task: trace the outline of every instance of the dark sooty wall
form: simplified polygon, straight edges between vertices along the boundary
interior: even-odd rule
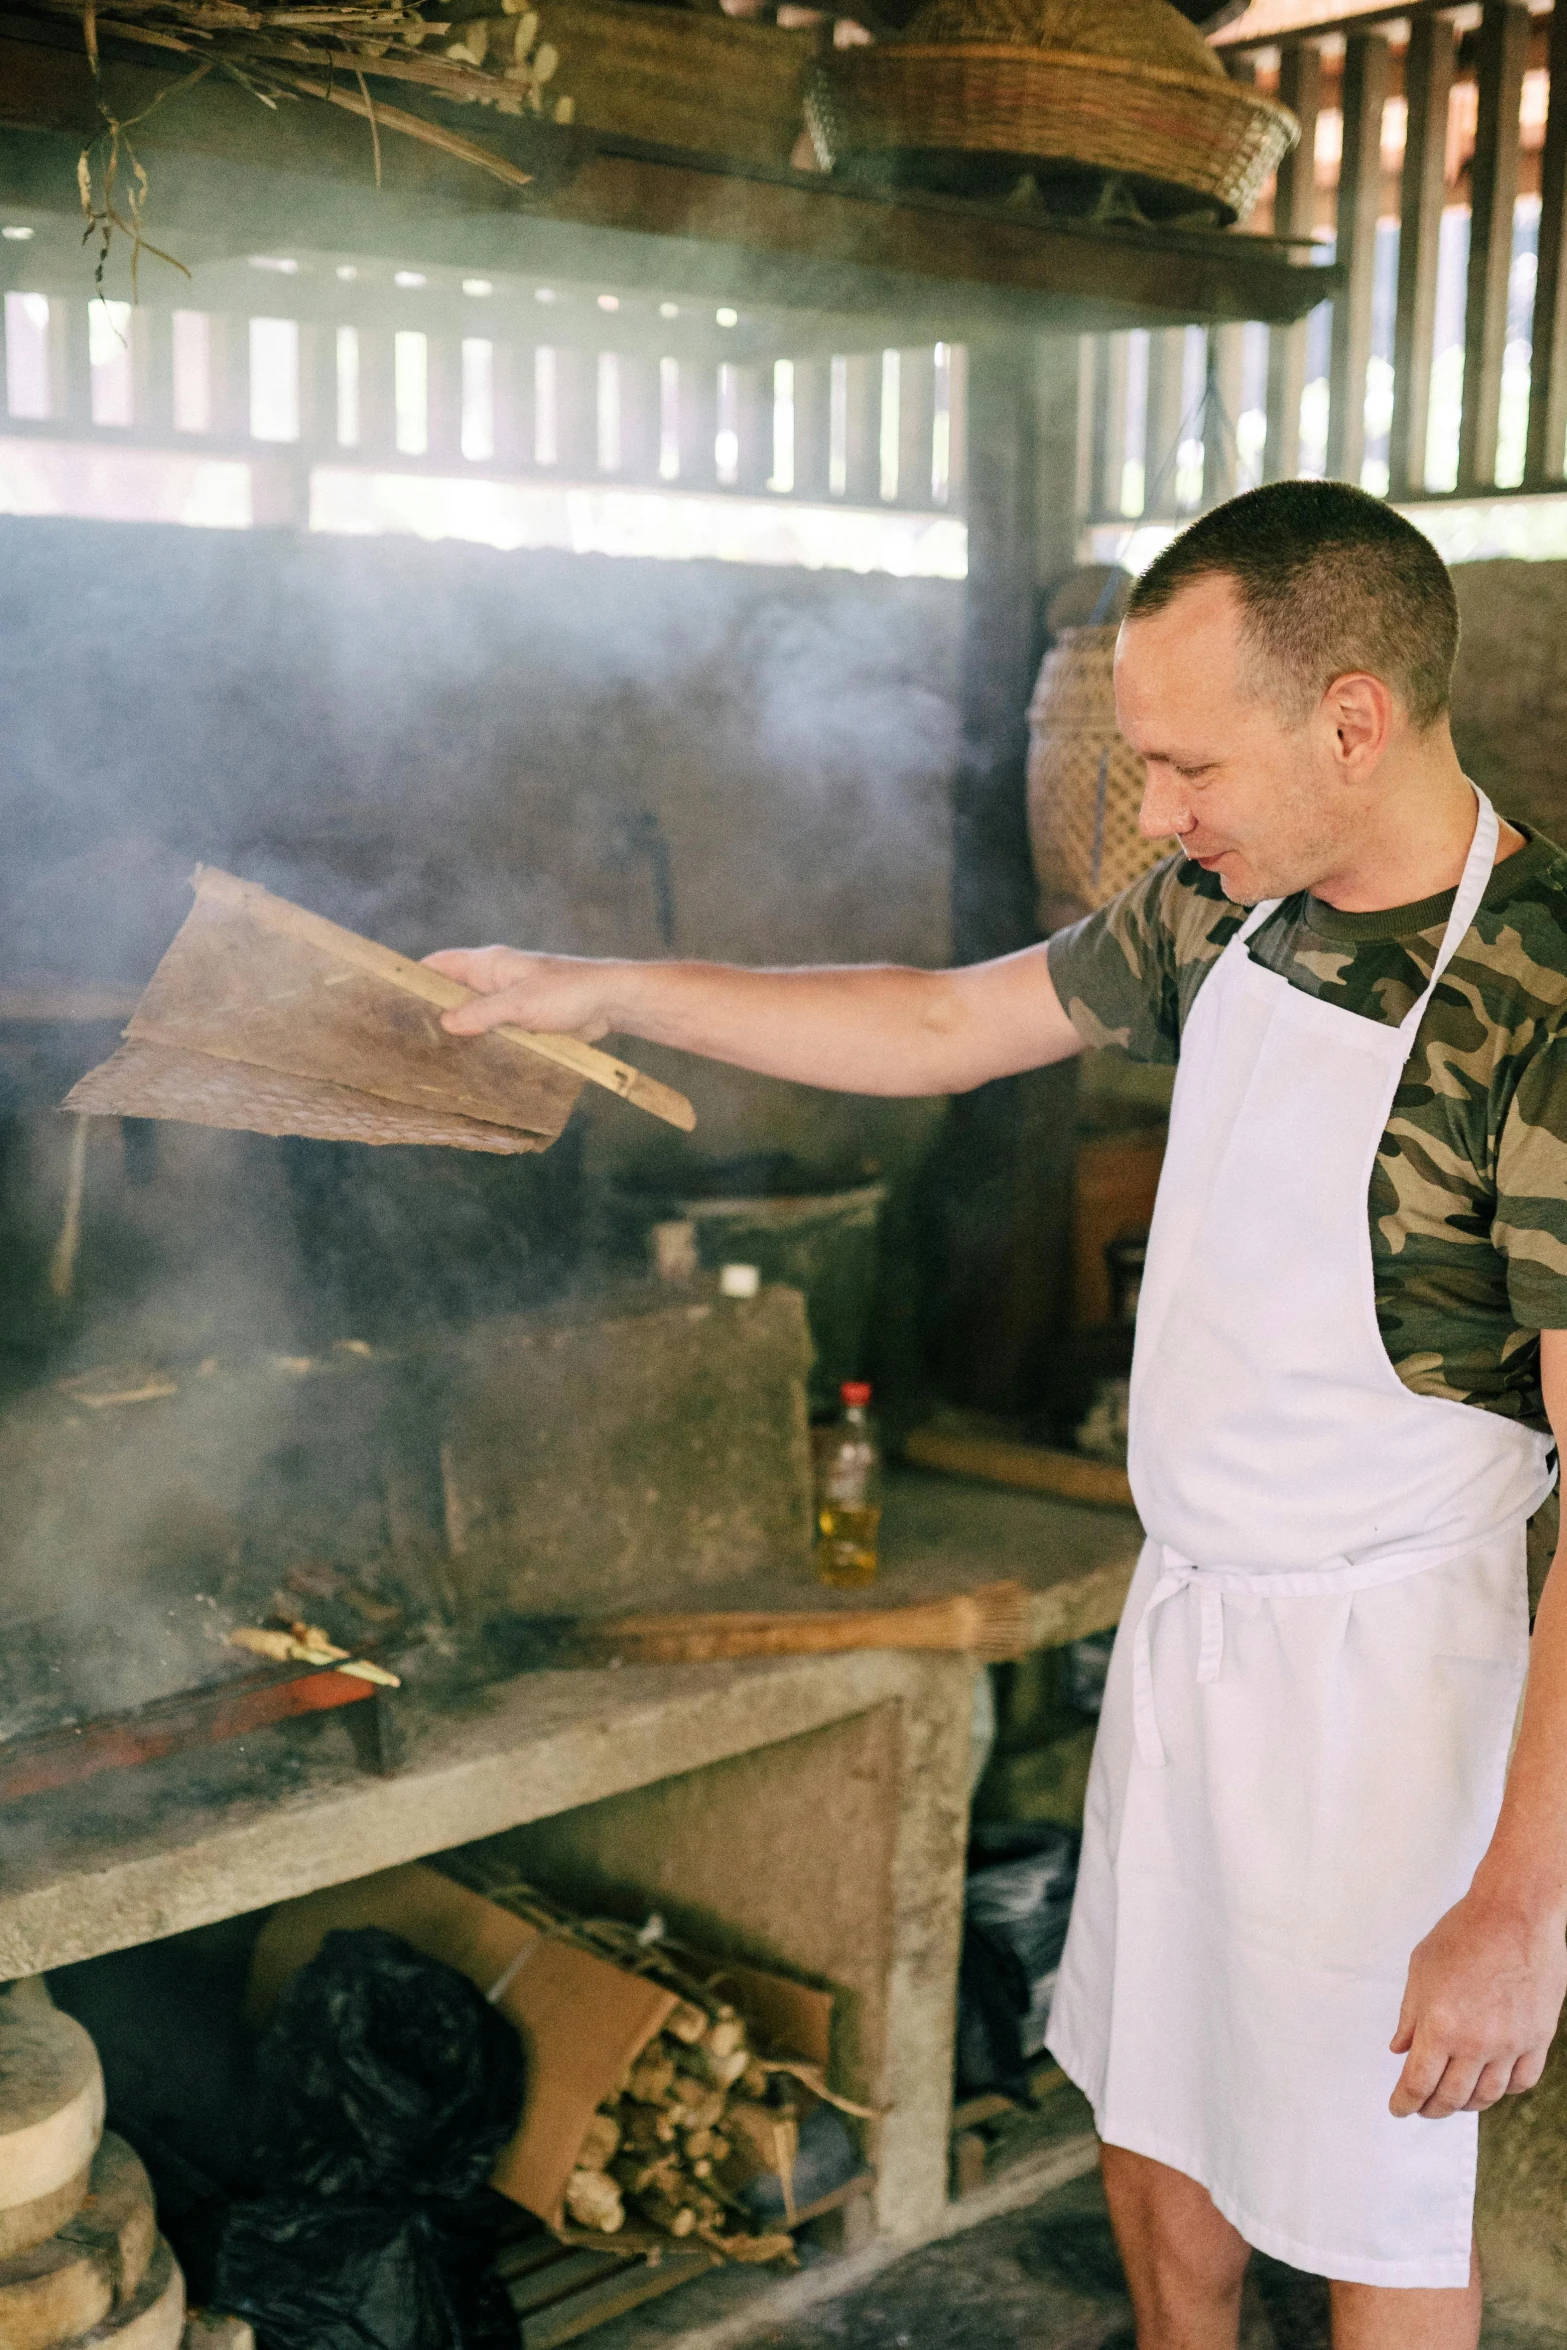
[[[0,982],[141,982],[182,917],[193,862],[218,862],[411,953],[497,937],[558,950],[776,960],[890,957],[938,963],[947,951],[948,822],[960,589],[946,582],[520,553],[391,538],[357,540],[7,519],[0,528]],[[507,1303],[493,1236],[548,1254],[582,1210],[571,1154],[585,1143],[589,1168],[676,1168],[686,1155],[784,1148],[821,1167],[907,1163],[931,1129],[926,1108],[840,1101],[639,1049],[636,1057],[692,1092],[702,1121],[694,1147],[604,1097],[583,1104],[570,1141],[543,1161],[484,1165],[452,1153],[360,1153],[302,1174],[246,1138],[168,1136],[153,1168],[94,1143],[74,1352],[97,1351],[96,1304],[147,1296],[155,1262],[180,1267],[174,1323],[210,1324],[329,1280],[330,1267],[298,1263],[298,1214],[376,1238],[369,1288],[416,1243],[431,1312],[462,1303],[461,1266],[483,1263],[482,1294]],[[59,1322],[38,1286],[63,1186],[63,1125],[48,1113],[66,1081],[112,1045],[113,1030],[5,1031],[5,1222],[13,1331]]]

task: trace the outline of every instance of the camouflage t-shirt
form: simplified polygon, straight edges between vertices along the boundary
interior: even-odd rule
[[[1496,866],[1475,920],[1424,1013],[1377,1155],[1368,1197],[1376,1305],[1381,1334],[1397,1374],[1413,1392],[1479,1405],[1544,1429],[1537,1332],[1567,1326],[1567,853],[1522,825],[1526,845]],[[1137,1061],[1174,1063],[1198,990],[1246,915],[1224,897],[1219,880],[1179,855],[1161,864],[1102,910],[1050,939],[1049,964],[1058,995],[1087,1044],[1119,1046]],[[1282,902],[1247,943],[1255,959],[1296,986],[1355,1015],[1395,1024],[1407,1014],[1434,967],[1454,892],[1385,912],[1342,913],[1303,892]]]

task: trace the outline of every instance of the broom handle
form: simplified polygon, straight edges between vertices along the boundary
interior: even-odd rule
[[[351,965],[433,1005],[446,1010],[471,1000],[475,991],[416,962],[219,869],[199,866],[193,879],[198,895],[242,906],[271,930],[305,939]],[[614,1057],[569,1035],[529,1032],[505,1023],[490,1032],[503,1041],[566,1068],[683,1131],[692,1131],[697,1120],[686,1097]]]
[[[994,1586],[976,1592],[894,1608],[766,1614],[739,1612],[644,1614],[613,1619],[593,1625],[595,1635],[611,1641],[624,1641],[643,1653],[700,1662],[723,1657],[823,1654],[870,1648],[963,1650],[973,1645],[982,1627],[985,1602],[996,1592],[1010,1592],[1011,1586]]]

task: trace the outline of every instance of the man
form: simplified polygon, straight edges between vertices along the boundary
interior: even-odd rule
[[[1552,1572],[1537,1614],[1528,1695],[1508,1769],[1529,1640],[1524,1531],[1555,1478],[1551,1436],[1567,1425],[1567,856],[1493,814],[1459,769],[1446,718],[1458,623],[1451,582],[1427,541],[1384,506],[1340,484],[1293,483],[1256,490],[1194,523],[1136,584],[1117,650],[1118,718],[1148,768],[1143,830],[1182,852],[1050,945],[945,974],[886,968],[774,972],[575,961],[490,948],[432,958],[483,998],[446,1016],[458,1035],[504,1020],[596,1038],[614,1030],[846,1091],[946,1094],[1109,1042],[1177,1068],[1170,1136],[1139,1311],[1129,1466],[1147,1538],[1109,1676],[1051,2047],[1093,2101],[1142,2350],[1232,2347],[1251,2246],[1331,2279],[1337,2350],[1473,2350],[1480,2322],[1472,2220],[1477,2111],[1538,2079],[1567,1985],[1567,1569]]]

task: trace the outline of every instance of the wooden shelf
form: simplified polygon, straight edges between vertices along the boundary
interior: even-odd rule
[[[331,109],[303,104],[270,114],[239,89],[206,82],[171,99],[135,135],[152,181],[148,229],[191,262],[298,240],[393,253],[407,261],[550,270],[616,282],[658,282],[674,291],[844,319],[866,344],[885,320],[901,340],[965,340],[1230,320],[1294,321],[1333,293],[1337,278],[1302,249],[1244,235],[1063,221],[1005,205],[857,189],[815,174],[761,169],[604,138],[570,141],[532,190],[516,192],[407,139],[382,139],[384,187],[376,190],[364,127]],[[75,162],[82,141],[100,128],[86,59],[27,19],[0,17],[0,201],[75,215]],[[108,62],[104,93],[122,121],[135,118],[178,77],[140,64]],[[463,132],[528,165],[540,161],[539,131],[486,123],[478,132],[465,114]]]

